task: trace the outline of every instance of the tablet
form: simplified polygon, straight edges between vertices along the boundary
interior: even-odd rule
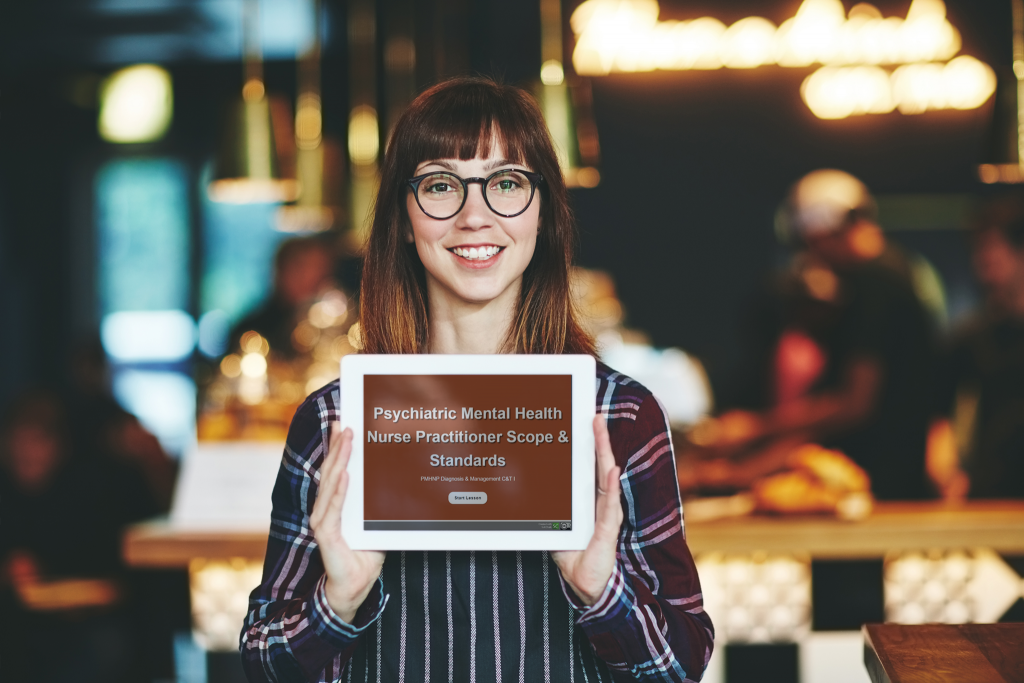
[[[348,469],[350,479],[342,514],[342,532],[352,549],[377,550],[584,550],[593,532],[595,513],[595,456],[593,426],[596,387],[594,358],[584,355],[348,355],[341,360],[341,424],[353,430],[353,447]]]

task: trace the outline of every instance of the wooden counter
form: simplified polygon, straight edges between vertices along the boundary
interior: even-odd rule
[[[969,681],[973,683],[1012,683],[1024,680],[1024,624],[1008,624],[922,625],[868,624],[862,628],[865,641],[865,665],[873,683],[932,683]]]
[[[927,550],[933,548],[989,548],[1001,554],[1024,554],[1024,501],[977,501],[954,507],[937,502],[878,503],[870,517],[862,521],[848,522],[825,516],[750,516],[687,524],[688,545],[694,554],[707,552],[746,553],[758,551],[777,552],[804,552],[819,558],[857,558],[880,557],[892,550]]]
[[[187,567],[192,559],[225,560],[239,558],[254,560],[264,560],[268,537],[266,532],[186,529],[175,528],[167,520],[155,520],[130,526],[122,538],[122,555],[128,565],[138,567]]]
[[[803,552],[818,558],[853,558],[880,557],[889,551],[924,550],[935,548],[988,548],[1003,554],[1024,554],[1024,502],[972,502],[959,507],[949,507],[939,503],[879,503],[870,518],[857,522],[847,522],[824,516],[779,517],[751,516],[687,524],[688,543],[693,553]],[[261,560],[265,555],[267,536],[265,532],[246,532],[186,530],[176,529],[166,521],[154,521],[132,526],[123,538],[123,554],[128,565],[143,567],[163,567],[186,566],[192,558],[220,559],[241,558]]]

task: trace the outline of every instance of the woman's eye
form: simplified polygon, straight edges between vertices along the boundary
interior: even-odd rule
[[[443,175],[426,178],[421,186],[421,191],[433,195],[456,194],[460,191],[458,184],[449,177]]]
[[[510,178],[503,178],[494,183],[493,189],[500,192],[511,192],[520,189],[523,185]]]

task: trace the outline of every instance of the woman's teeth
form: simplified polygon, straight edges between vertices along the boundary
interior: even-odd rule
[[[461,257],[470,260],[485,260],[490,258],[497,254],[503,248],[495,246],[486,246],[488,247],[468,248],[457,247],[452,249],[452,252]]]

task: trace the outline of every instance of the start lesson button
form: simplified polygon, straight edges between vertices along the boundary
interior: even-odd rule
[[[487,494],[484,492],[450,492],[448,496],[448,500],[450,504],[485,504],[487,501]]]

